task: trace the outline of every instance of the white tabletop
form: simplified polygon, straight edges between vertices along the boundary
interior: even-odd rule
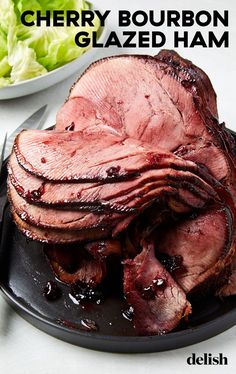
[[[0,296],[0,374],[26,374],[30,373],[39,374],[64,374],[66,370],[71,373],[80,373],[113,374],[134,372],[138,374],[161,373],[182,373],[202,371],[209,373],[232,373],[232,369],[236,367],[236,357],[235,353],[236,341],[236,327],[204,342],[181,349],[161,353],[132,355],[126,354],[112,354],[88,350],[65,343],[49,336],[33,327],[16,314]],[[128,2],[130,9],[175,9],[178,2],[178,10],[187,9],[199,10],[203,9],[216,10],[230,9],[230,47],[226,49],[209,48],[179,49],[180,53],[204,69],[210,77],[218,95],[218,104],[220,120],[226,122],[228,127],[236,130],[235,113],[235,75],[236,71],[235,58],[236,32],[236,2],[231,0],[210,0],[186,1],[163,0],[129,1],[121,0],[114,6],[110,0],[100,0],[99,5],[100,9],[107,9],[112,8],[112,13],[109,19],[109,28],[121,32],[117,27],[117,9],[127,9]],[[79,71],[76,75],[57,85],[39,93],[13,100],[0,101],[0,143],[6,131],[10,134],[15,128],[42,105],[49,104],[45,121],[45,127],[55,124],[55,115],[67,96],[70,87],[80,73]],[[187,357],[193,352],[200,355],[205,352],[215,354],[221,352],[228,357],[229,365],[223,367],[213,366],[189,367],[186,362]],[[105,54],[126,53],[142,53],[157,54],[158,50],[147,49],[139,50],[123,50],[110,49],[105,51],[99,50],[96,59]],[[174,30],[163,28],[169,37],[166,48],[172,48],[171,36]]]

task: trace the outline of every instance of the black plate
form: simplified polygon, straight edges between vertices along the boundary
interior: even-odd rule
[[[36,327],[57,338],[83,347],[110,352],[154,352],[179,348],[202,341],[218,334],[233,326],[236,322],[236,297],[230,297],[223,301],[218,298],[210,297],[202,303],[193,303],[193,313],[189,320],[188,325],[179,326],[178,331],[172,332],[164,336],[140,337],[136,335],[131,322],[124,318],[123,314],[127,306],[120,293],[111,288],[104,300],[99,305],[93,302],[83,307],[74,303],[70,297],[68,286],[58,282],[63,294],[58,300],[50,302],[43,296],[43,289],[48,280],[54,280],[54,276],[44,255],[42,245],[28,240],[20,233],[12,222],[8,205],[5,210],[1,233],[0,256],[0,286],[6,301],[10,303],[20,315]],[[85,332],[80,329],[80,321],[85,318],[89,318],[96,322],[99,328],[97,332]],[[1,173],[0,190],[0,205],[6,190],[6,165],[4,165]]]

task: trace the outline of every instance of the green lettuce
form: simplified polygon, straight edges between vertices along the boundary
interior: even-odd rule
[[[74,10],[79,11],[90,8],[90,4],[83,0],[0,0],[0,87],[4,86],[42,75],[67,63],[77,58],[85,52],[91,45],[85,48],[78,47],[75,43],[74,39],[76,34],[81,31],[86,31],[91,35],[93,31],[98,32],[100,28],[99,20],[96,16],[93,27],[77,27],[73,26],[67,27],[47,27],[43,25],[40,27],[33,26],[28,28],[22,24],[20,20],[21,14],[26,10],[40,10],[44,15],[47,10],[61,10],[65,12],[68,10]]]
[[[5,56],[0,60],[0,78],[9,76],[9,75],[11,71],[11,67],[8,62],[8,58],[9,57]]]
[[[14,49],[14,50],[9,61],[12,67],[10,78],[15,83],[20,81],[25,80],[42,75],[47,73],[47,71],[41,64],[37,62],[36,55],[35,51],[27,46],[23,41],[19,41]]]
[[[2,29],[0,29],[0,62],[6,55],[7,57],[8,52],[7,45],[7,39],[6,35]]]

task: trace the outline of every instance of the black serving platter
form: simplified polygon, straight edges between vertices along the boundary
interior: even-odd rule
[[[123,316],[127,306],[121,294],[116,287],[110,287],[103,301],[99,304],[92,302],[82,306],[75,303],[71,297],[69,287],[55,280],[51,269],[43,251],[43,245],[26,239],[18,230],[12,221],[8,203],[5,208],[0,235],[0,287],[7,302],[26,320],[41,330],[57,338],[82,347],[109,352],[123,352],[128,353],[155,352],[179,348],[205,340],[220,333],[236,324],[236,297],[231,297],[224,300],[214,297],[209,297],[202,302],[193,303],[193,312],[187,324],[183,324],[175,331],[163,336],[151,336],[143,337],[137,336],[131,322]],[[48,301],[43,294],[43,289],[49,280],[56,281],[61,290],[61,297],[54,301]],[[1,171],[0,190],[0,204],[6,203],[6,186],[7,172],[5,163]],[[96,322],[99,331],[89,332],[81,330],[80,319],[90,319]]]

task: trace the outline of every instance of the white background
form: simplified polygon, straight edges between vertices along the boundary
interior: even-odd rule
[[[55,339],[36,329],[19,317],[3,300],[0,295],[0,374],[26,374],[30,373],[43,374],[81,373],[85,374],[132,373],[187,373],[203,372],[211,373],[232,373],[236,366],[236,326],[220,335],[209,340],[186,348],[161,353],[132,355],[112,354],[92,351],[70,345]],[[181,10],[185,9],[200,10],[221,10],[228,9],[230,14],[230,49],[220,48],[205,49],[200,47],[189,49],[180,48],[178,52],[204,69],[210,77],[218,96],[218,105],[220,120],[226,122],[228,127],[236,130],[235,98],[236,50],[236,2],[232,0],[200,0],[196,1],[172,0],[119,1],[115,3],[108,0],[97,1],[98,8],[103,10],[112,8],[112,12],[109,18],[108,28],[121,32],[117,28],[117,9],[147,10],[152,9],[174,9]],[[33,95],[13,100],[0,101],[0,143],[6,131],[10,134],[15,128],[42,105],[49,104],[45,122],[45,127],[55,124],[56,113],[68,94],[69,88],[81,72],[51,88]],[[229,363],[228,367],[189,367],[186,363],[186,358],[193,352],[200,354],[207,351],[213,354],[220,352],[227,355]],[[157,54],[158,50],[147,49],[139,50],[121,50],[109,49],[105,51],[98,50],[96,59],[105,54],[130,53],[142,53]],[[172,48],[172,36],[174,29],[167,29],[163,27],[161,31],[166,33],[168,42],[165,47]],[[212,28],[208,27],[204,31],[204,35]],[[191,34],[199,29],[191,29]],[[224,30],[217,30],[218,34]],[[145,30],[152,29],[146,26]]]

